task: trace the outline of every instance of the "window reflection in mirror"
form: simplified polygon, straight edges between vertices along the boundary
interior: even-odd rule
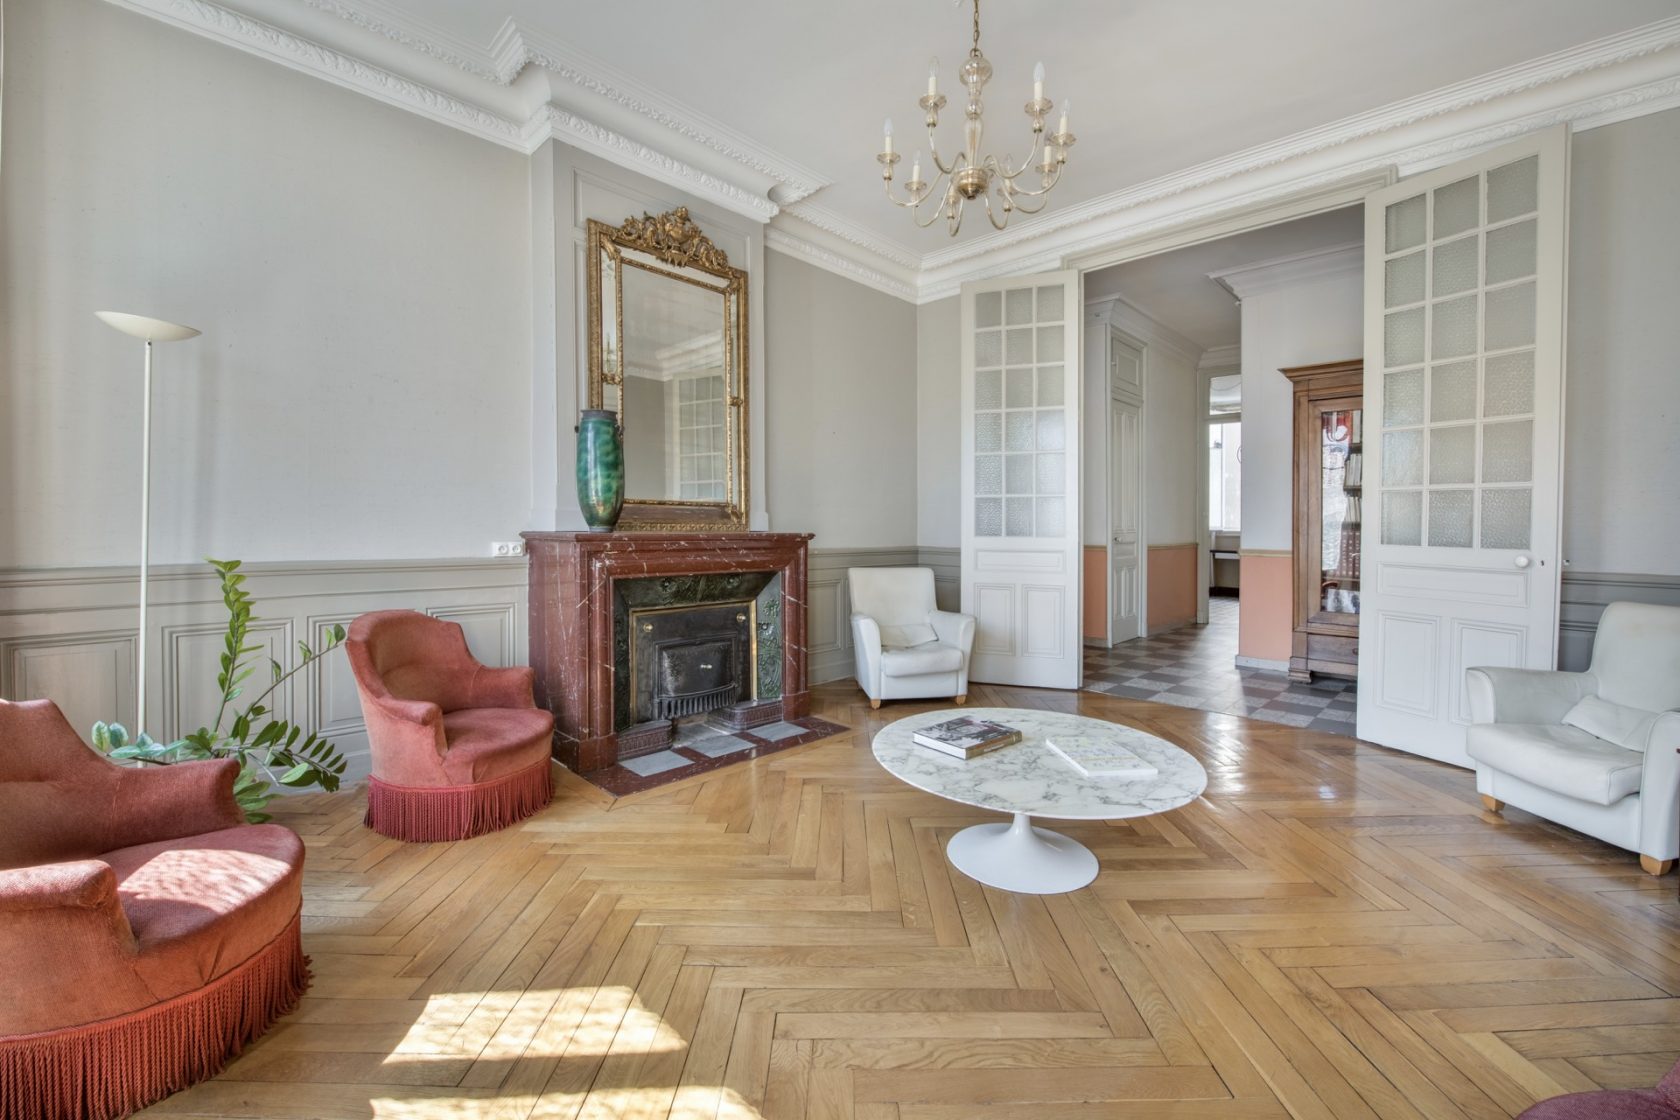
[[[625,443],[626,495],[628,499],[721,502],[727,499],[726,453],[725,300],[719,292],[631,265],[622,269],[623,301],[623,421],[626,432],[637,434]]]

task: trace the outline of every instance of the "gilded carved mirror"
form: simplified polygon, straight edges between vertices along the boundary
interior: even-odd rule
[[[662,214],[631,218],[618,227],[594,220],[588,221],[587,282],[591,407],[617,412],[623,429],[626,497],[620,529],[742,529],[747,524],[747,277],[701,232],[684,207]]]

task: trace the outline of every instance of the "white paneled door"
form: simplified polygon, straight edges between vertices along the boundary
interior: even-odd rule
[[[1142,404],[1119,391],[1120,381],[1113,382],[1116,388],[1110,402],[1110,537],[1109,548],[1110,570],[1109,588],[1111,645],[1141,637],[1142,555],[1141,496],[1142,446]],[[1112,364],[1134,367],[1141,374],[1142,356],[1138,350],[1115,337]]]
[[[979,682],[1073,689],[1081,684],[1080,551],[1080,274],[1070,271],[967,284],[962,288],[962,605],[977,621],[970,677]]]
[[[1465,766],[1464,737],[1468,716],[1464,671],[1475,666],[1550,668],[1555,665],[1560,558],[1559,533],[1568,153],[1568,131],[1562,126],[1408,180],[1370,195],[1366,203],[1363,550],[1357,729],[1360,738]]]

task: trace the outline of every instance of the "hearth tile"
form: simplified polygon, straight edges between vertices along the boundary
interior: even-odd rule
[[[743,739],[728,735],[712,735],[712,736],[684,743],[684,748],[714,759],[752,748],[756,745]]]
[[[690,765],[692,761],[683,757],[674,751],[669,750],[622,760],[617,764],[642,777],[648,777]]]
[[[783,740],[808,733],[807,729],[785,721],[781,721],[752,729],[748,733],[757,738],[773,742],[779,742]]]

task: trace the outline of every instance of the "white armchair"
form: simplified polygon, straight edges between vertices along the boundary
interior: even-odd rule
[[[927,568],[852,568],[847,571],[852,610],[851,621],[858,683],[870,698],[872,708],[879,708],[883,699],[953,696],[959,706],[967,701],[969,659],[976,625],[972,616],[937,610],[933,572]]]
[[[1468,668],[1466,682],[1473,724],[1467,731],[1466,748],[1476,767],[1477,787],[1486,808],[1498,813],[1507,803],[1639,854],[1642,867],[1654,876],[1667,872],[1680,854],[1680,719],[1680,661],[1680,608],[1622,602],[1608,605],[1599,622],[1590,669],[1582,673],[1492,668]]]

